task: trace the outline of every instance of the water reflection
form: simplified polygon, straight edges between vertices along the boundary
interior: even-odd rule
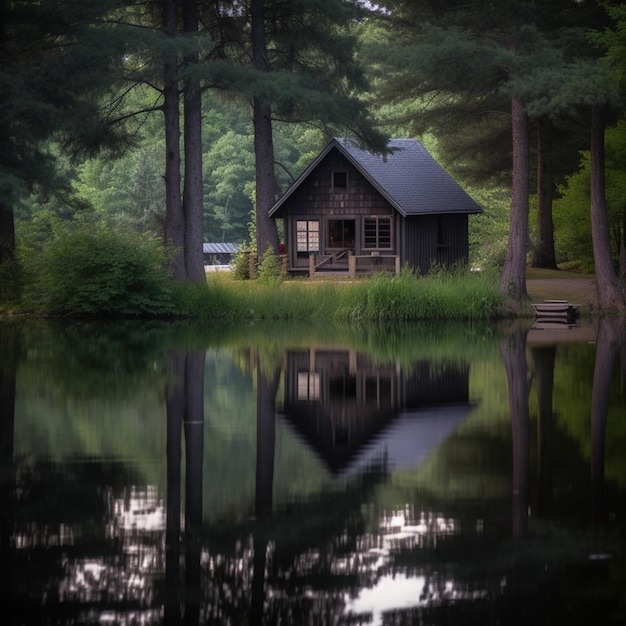
[[[346,329],[309,336],[311,330],[209,329],[186,325],[144,328],[132,325],[107,327],[0,325],[1,569],[1,599],[10,623],[327,624],[511,624],[555,622],[617,624],[625,616],[620,583],[624,576],[623,541],[626,475],[623,459],[626,367],[624,326],[603,319],[592,334],[597,343],[563,341],[561,334],[532,335],[524,324],[495,331],[479,328]]]
[[[408,368],[399,363],[377,364],[355,350],[330,346],[322,346],[314,348],[288,351],[286,355],[284,417],[319,456],[335,476],[348,477],[375,470],[385,473],[395,469],[417,465],[470,413],[469,394],[469,364],[461,362],[442,362],[435,365],[427,360],[414,361]]]

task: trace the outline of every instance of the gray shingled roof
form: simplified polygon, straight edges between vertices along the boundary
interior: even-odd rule
[[[237,244],[231,243],[203,243],[203,253],[208,254],[229,253],[233,254],[237,252],[239,247]]]
[[[353,140],[334,138],[269,211],[270,216],[276,213],[287,199],[309,175],[333,148],[337,148],[402,215],[438,214],[443,213],[479,213],[483,210],[426,150],[416,139],[391,139],[388,145],[389,153],[385,156],[370,152],[360,147]]]

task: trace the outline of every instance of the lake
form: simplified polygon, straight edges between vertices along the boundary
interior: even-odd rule
[[[1,594],[3,624],[165,624],[456,625],[624,624],[626,620],[626,328],[607,320],[539,329],[530,321],[498,325],[419,324],[387,327],[292,324],[243,324],[229,326],[180,322],[77,323],[15,320],[0,323],[0,426]]]

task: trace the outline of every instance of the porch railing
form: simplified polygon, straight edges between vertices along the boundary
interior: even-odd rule
[[[332,255],[311,255],[309,258],[309,276],[313,276],[319,271],[333,271],[347,273],[351,278],[355,278],[359,274],[369,274],[381,271],[390,271],[396,274],[400,274],[400,257],[397,255],[379,255],[375,254],[361,255],[350,254],[345,250]],[[336,265],[335,261],[344,261]],[[348,262],[346,267],[345,260],[346,256]]]

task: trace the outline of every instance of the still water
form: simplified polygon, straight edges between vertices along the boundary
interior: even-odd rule
[[[94,624],[527,625],[624,624],[626,620],[626,347],[624,326],[606,322],[548,330],[519,325],[507,327],[420,325],[389,328],[294,325],[200,326],[188,323],[64,324],[0,323],[0,567],[2,624]]]

